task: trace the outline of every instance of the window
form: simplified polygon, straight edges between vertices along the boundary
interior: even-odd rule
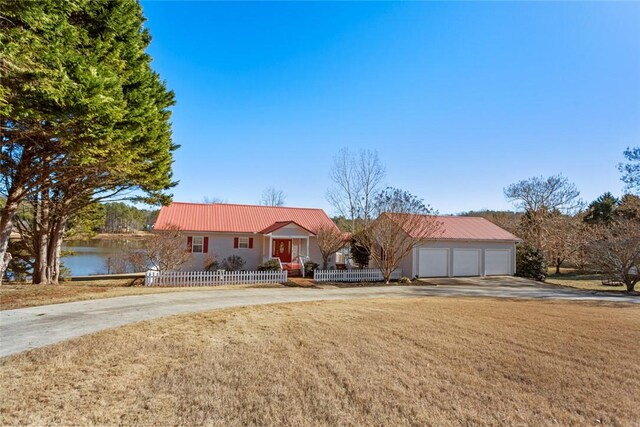
[[[195,253],[203,253],[204,242],[204,238],[201,236],[194,236],[192,240],[192,252]]]
[[[239,237],[238,244],[238,248],[245,248],[243,249],[249,248],[249,238],[247,237]]]
[[[252,249],[253,247],[253,238],[249,237],[234,237],[233,244],[234,249],[239,249],[237,248],[246,249]]]

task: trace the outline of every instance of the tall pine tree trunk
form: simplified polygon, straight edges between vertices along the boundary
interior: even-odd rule
[[[33,277],[33,284],[48,284],[48,276],[47,272],[49,239],[48,226],[49,220],[48,216],[49,208],[45,203],[41,204],[39,218],[34,217],[34,226],[33,237],[35,245],[35,259]]]
[[[34,265],[32,281],[35,284],[49,284],[47,268],[48,264],[49,241],[50,211],[48,192],[49,191],[45,190],[40,193],[40,197],[34,203],[34,209],[32,229],[32,235],[34,246]]]
[[[0,212],[0,282],[1,284],[8,263],[7,249],[13,227],[13,221],[18,210],[19,204],[23,193],[20,189],[12,192],[10,191],[5,205]]]
[[[51,226],[49,232],[49,236],[47,256],[47,280],[49,284],[58,284],[60,276],[61,254],[61,249],[66,223],[66,217],[58,217],[53,221],[51,222]]]

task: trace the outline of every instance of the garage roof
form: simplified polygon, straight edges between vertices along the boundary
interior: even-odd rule
[[[412,237],[421,237],[426,239],[443,240],[467,240],[490,241],[508,241],[519,242],[523,240],[484,218],[480,217],[456,216],[435,216],[436,220],[442,225],[436,234],[416,235],[412,235]],[[433,216],[422,215],[425,221],[432,221]],[[429,230],[429,227],[424,228]]]
[[[278,223],[282,224],[294,222],[303,228],[314,232],[322,227],[337,227],[322,209],[230,204],[214,204],[174,202],[168,206],[162,206],[154,227],[155,230],[165,230],[173,227],[187,231],[216,232],[260,233]]]

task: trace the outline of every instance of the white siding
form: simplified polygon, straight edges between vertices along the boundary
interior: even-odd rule
[[[276,230],[271,233],[275,238],[279,238],[279,236],[290,237],[305,237],[309,235],[309,232],[305,230],[294,224],[289,224],[285,226]]]
[[[264,236],[260,234],[236,233],[208,233],[186,232],[184,239],[185,248],[187,244],[187,236],[205,236],[209,238],[209,248],[208,253],[194,253],[192,262],[182,267],[181,270],[186,271],[200,271],[204,269],[205,261],[214,257],[219,261],[231,255],[237,255],[241,257],[245,260],[244,270],[255,270],[265,257],[270,257],[271,255],[268,236]],[[322,257],[319,249],[317,245],[315,237],[309,237],[309,248],[311,261],[322,264]],[[234,248],[234,237],[248,237],[253,238],[253,248]],[[293,251],[292,257],[299,251],[296,245],[301,245],[299,250],[303,255],[306,251],[306,239],[302,238],[292,238]],[[335,267],[335,255],[330,258],[330,266]]]
[[[186,244],[186,236],[206,236],[209,238],[208,253],[194,253],[191,265],[184,266],[181,270],[188,271],[198,271],[203,270],[206,260],[216,258],[219,262],[228,256],[235,255],[242,257],[245,262],[244,270],[255,270],[262,261],[263,243],[261,235],[242,233],[233,234],[231,233],[185,233],[185,246]],[[234,248],[234,237],[246,237],[253,238],[253,248]]]

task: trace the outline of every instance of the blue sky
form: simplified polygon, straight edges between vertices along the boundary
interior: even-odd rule
[[[142,2],[153,39],[150,49],[154,67],[176,94],[173,122],[174,141],[182,146],[175,155],[174,173],[180,184],[174,190],[175,201],[202,201],[204,196],[220,197],[231,203],[256,203],[265,188],[272,185],[285,191],[288,205],[331,208],[325,197],[333,154],[342,147],[377,149],[387,168],[386,183],[413,192],[443,214],[483,208],[502,209],[511,207],[503,198],[502,187],[526,177],[562,173],[578,185],[584,199],[591,200],[607,190],[620,195],[622,187],[616,167],[626,146],[640,146],[640,3],[552,2],[447,2],[365,3]]]

